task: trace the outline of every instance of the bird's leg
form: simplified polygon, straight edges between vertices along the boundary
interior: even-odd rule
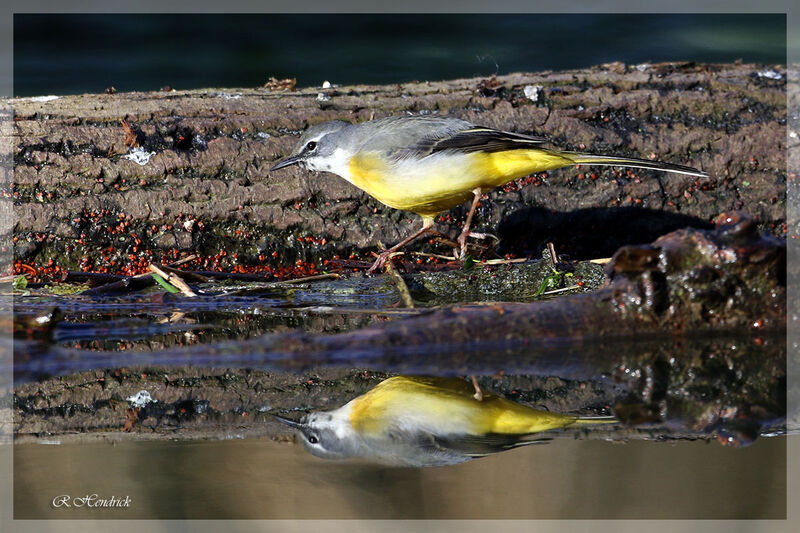
[[[392,247],[380,253],[371,267],[367,270],[367,274],[370,274],[383,267],[383,266],[393,253],[397,251],[401,248],[429,231],[433,224],[433,218],[423,218],[423,225],[421,229]]]
[[[475,376],[476,375],[471,375],[471,378],[473,386],[475,390],[475,394],[472,396],[478,401],[482,401],[483,397],[483,394]]]
[[[490,238],[495,240],[499,242],[500,238],[493,234],[488,233],[470,232],[469,235],[470,238],[478,239],[482,239],[481,240]]]
[[[456,257],[463,260],[466,256],[466,245],[467,239],[470,235],[470,228],[473,217],[482,193],[482,189],[479,187],[472,191],[474,195],[473,201],[467,216],[467,218],[461,233],[458,238],[457,241],[460,246],[460,250],[456,251]]]

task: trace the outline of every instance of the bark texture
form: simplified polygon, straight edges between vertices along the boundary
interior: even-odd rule
[[[439,114],[466,119],[482,125],[548,136],[558,148],[653,158],[698,167],[710,173],[708,178],[690,178],[637,170],[632,174],[605,168],[564,169],[534,178],[527,187],[510,186],[491,192],[478,211],[478,228],[501,236],[501,253],[537,253],[545,241],[555,241],[557,250],[577,258],[610,255],[619,245],[647,242],[678,227],[704,225],[724,210],[743,209],[756,217],[760,228],[781,236],[785,232],[786,136],[785,70],[774,68],[781,79],[763,75],[764,65],[660,64],[637,68],[615,63],[582,70],[507,75],[488,80],[472,79],[273,92],[266,88],[78,95],[46,101],[30,98],[13,100],[13,184],[15,249],[19,259],[36,266],[52,260],[63,268],[119,271],[122,265],[192,252],[206,257],[206,266],[230,269],[236,264],[291,264],[297,260],[314,261],[377,248],[378,242],[395,243],[420,223],[415,216],[387,208],[336,176],[310,174],[294,167],[270,175],[268,167],[291,150],[299,133],[310,124],[336,119],[360,121],[401,113]],[[439,228],[454,234],[466,211],[463,205],[446,216]],[[131,160],[131,144],[151,155],[143,165]]]

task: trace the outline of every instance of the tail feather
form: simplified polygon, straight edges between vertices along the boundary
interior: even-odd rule
[[[698,177],[708,177],[706,173],[691,167],[680,165],[636,158],[597,155],[574,152],[558,152],[558,154],[570,160],[576,164],[619,166],[634,168],[652,169]]]
[[[617,423],[620,421],[614,416],[581,416],[575,419],[574,424],[586,425],[597,424],[606,424]]]

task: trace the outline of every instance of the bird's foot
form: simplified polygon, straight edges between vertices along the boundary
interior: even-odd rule
[[[482,401],[483,399],[483,394],[475,376],[473,375],[472,374],[471,378],[473,386],[475,390],[475,394],[472,396],[478,401]]]
[[[458,260],[464,260],[466,257],[467,239],[472,238],[484,240],[490,238],[499,241],[500,239],[495,235],[488,233],[468,232],[462,232],[457,239],[458,246],[460,247],[454,250],[454,254]]]
[[[454,254],[457,260],[464,260],[466,257],[466,247],[467,239],[471,233],[468,232],[462,232],[459,236],[457,240],[458,248],[454,250]]]
[[[484,240],[488,238],[494,239],[494,240],[499,242],[501,240],[497,236],[490,233],[485,233],[471,232],[467,235],[472,238]]]
[[[368,274],[372,274],[377,271],[383,268],[387,260],[389,260],[394,251],[387,250],[378,254],[376,259],[372,266],[365,272]]]

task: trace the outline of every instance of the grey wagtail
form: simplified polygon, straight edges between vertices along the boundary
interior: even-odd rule
[[[545,138],[481,127],[461,119],[427,116],[396,116],[355,124],[338,121],[327,122],[309,128],[301,137],[291,155],[272,166],[271,172],[297,163],[309,170],[333,172],[390,207],[415,213],[422,217],[422,229],[381,253],[368,272],[372,272],[381,267],[394,252],[430,230],[437,215],[472,198],[473,202],[458,241],[463,259],[472,218],[481,194],[518,178],[531,174],[578,164],[618,166],[658,170],[702,177],[707,175],[691,167],[642,159],[553,150],[541,147]]]
[[[545,442],[534,435],[540,432],[577,425],[615,423],[616,419],[610,416],[584,417],[540,411],[485,392],[481,401],[474,399],[474,388],[469,382],[455,378],[412,376],[396,376],[383,381],[366,393],[335,410],[309,413],[298,421],[276,416],[279,421],[296,429],[305,448],[314,455],[327,459],[359,458],[397,466],[438,466],[455,464],[525,445]]]

